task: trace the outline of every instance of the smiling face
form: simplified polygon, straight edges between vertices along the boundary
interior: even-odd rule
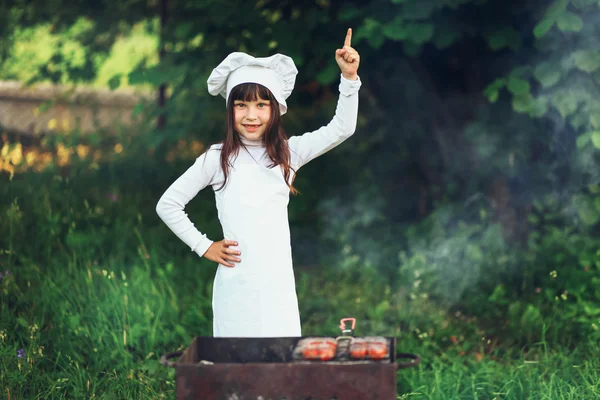
[[[239,100],[234,100],[233,110],[234,114],[234,125],[236,132],[246,139],[254,141],[262,139],[271,118],[271,102],[258,96],[256,100],[249,101]]]
[[[290,150],[287,142],[288,138],[281,124],[281,114],[280,105],[271,91],[264,86],[256,83],[245,83],[234,86],[231,90],[226,103],[226,128],[220,154],[220,165],[224,175],[222,186],[215,190],[220,190],[226,185],[232,160],[246,144],[239,139],[261,140],[269,159],[273,162],[273,166],[282,166],[284,179],[290,189],[291,193],[296,194],[297,190],[292,185],[296,170],[292,169]]]
[[[251,140],[258,140],[262,139],[264,143],[269,142],[277,136],[280,128],[280,113],[279,104],[270,90],[264,86],[256,83],[244,83],[234,87],[231,91],[227,103],[227,134],[235,143],[235,136]]]

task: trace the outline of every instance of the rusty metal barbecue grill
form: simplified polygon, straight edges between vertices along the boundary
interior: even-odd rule
[[[229,338],[195,337],[188,349],[164,355],[160,363],[176,369],[176,399],[181,400],[339,400],[392,400],[397,398],[396,370],[417,366],[420,362],[420,356],[396,352],[396,337],[382,337],[372,338],[351,336],[356,320],[348,318],[341,321],[342,336],[336,338],[326,337]],[[345,327],[346,321],[352,321],[352,330]],[[168,360],[178,357],[176,362]]]

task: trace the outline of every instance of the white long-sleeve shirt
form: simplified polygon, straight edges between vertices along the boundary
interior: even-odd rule
[[[224,238],[238,242],[242,261],[232,268],[219,265],[213,290],[214,336],[300,336],[300,324],[292,265],[291,248],[287,209],[289,201],[289,192],[280,167],[268,168],[271,162],[261,142],[253,142],[243,139],[246,149],[241,149],[233,162],[227,184],[222,190],[215,191],[216,204]],[[210,185],[214,190],[220,187],[224,177],[220,165],[220,145],[214,145],[197,158],[193,165],[170,186],[160,199],[156,208],[158,215],[178,237],[200,256],[204,255],[213,242],[195,226],[185,212],[185,206],[201,190]],[[305,164],[336,146],[353,134],[356,128],[358,108],[358,91],[361,85],[360,80],[351,81],[341,77],[339,88],[340,94],[335,114],[330,123],[317,130],[288,139],[292,167],[296,172]]]

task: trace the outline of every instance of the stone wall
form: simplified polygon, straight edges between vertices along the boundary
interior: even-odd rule
[[[103,130],[113,132],[121,126],[130,126],[136,122],[132,114],[135,106],[140,103],[150,103],[155,100],[152,93],[122,89],[111,91],[107,89],[96,89],[80,87],[75,88],[59,85],[40,84],[31,86],[26,86],[18,82],[8,81],[0,81],[0,131],[24,134],[31,134],[61,132],[67,132],[76,129],[83,133],[88,133]],[[51,102],[49,107],[43,106]]]

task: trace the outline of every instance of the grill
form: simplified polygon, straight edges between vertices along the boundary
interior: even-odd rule
[[[397,400],[396,374],[398,369],[413,367],[420,363],[420,356],[396,352],[396,337],[352,337],[355,320],[348,318],[341,321],[342,335],[336,338],[326,337],[229,338],[221,338],[197,336],[186,350],[163,355],[161,363],[176,370],[176,399],[181,400],[201,399],[208,400]],[[347,329],[345,323],[352,320],[352,329]],[[177,357],[177,361],[169,360]]]

